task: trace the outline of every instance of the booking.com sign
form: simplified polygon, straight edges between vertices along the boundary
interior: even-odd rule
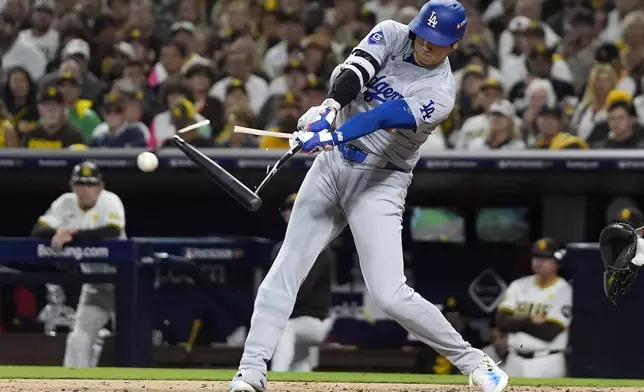
[[[109,249],[106,247],[65,247],[59,250],[57,250],[42,244],[37,245],[37,256],[40,258],[72,258],[76,260],[99,258],[109,258]]]

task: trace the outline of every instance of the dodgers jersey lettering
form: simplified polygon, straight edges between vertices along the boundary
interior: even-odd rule
[[[40,222],[52,228],[65,227],[71,227],[80,230],[87,230],[109,225],[115,226],[121,229],[119,239],[126,239],[125,224],[125,213],[123,204],[121,200],[115,193],[106,190],[102,190],[93,208],[85,211],[80,208],[76,194],[72,192],[65,193],[55,200],[51,205],[47,212],[39,218]],[[81,270],[86,273],[108,273],[115,272],[115,268],[108,264],[88,263],[81,263]]]
[[[572,317],[572,287],[565,279],[559,278],[547,287],[540,287],[537,283],[536,274],[513,281],[509,286],[499,307],[500,310],[519,316],[544,316],[548,322],[553,322],[563,327],[563,331],[551,342],[546,342],[523,332],[509,333],[508,338],[508,345],[513,351],[530,352],[549,350],[565,350],[568,344],[568,331]]]
[[[367,52],[381,64],[379,72],[366,84],[357,98],[339,112],[336,121],[336,129],[355,114],[371,110],[382,103],[397,99],[404,99],[416,119],[417,130],[402,129],[378,130],[351,142],[352,144],[368,153],[383,157],[400,168],[411,169],[415,166],[419,158],[419,148],[435,128],[449,116],[455,104],[456,85],[448,58],[436,67],[431,69],[420,67],[410,61],[413,51],[413,42],[409,37],[409,30],[407,26],[391,20],[378,23],[356,48]],[[333,82],[344,65],[340,64],[334,71],[331,78]]]

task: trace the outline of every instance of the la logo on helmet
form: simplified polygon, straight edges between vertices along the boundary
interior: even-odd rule
[[[438,20],[435,11],[432,11],[432,12],[429,19],[428,20],[427,24],[431,27],[435,29],[438,22]]]

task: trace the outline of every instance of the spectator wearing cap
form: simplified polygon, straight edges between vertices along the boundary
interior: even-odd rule
[[[250,99],[251,107],[256,114],[260,112],[268,97],[268,85],[266,81],[252,72],[252,54],[244,49],[229,52],[225,59],[225,71],[228,76],[215,83],[209,92],[209,95],[218,99],[224,103],[227,88],[233,79],[238,79],[242,81],[247,91],[252,92]]]
[[[180,77],[180,72],[182,67],[189,57],[189,50],[183,43],[176,41],[170,41],[161,46],[160,61],[155,64],[148,77],[148,85],[150,88],[157,89],[169,79]]]
[[[277,1],[264,1],[259,23],[260,37],[258,40],[258,46],[261,52],[265,53],[270,49],[281,42],[281,28],[279,23],[280,17],[279,13],[277,12],[278,8]]]
[[[150,131],[147,125],[149,123],[146,118],[151,115],[146,114],[146,98],[143,90],[126,90],[112,89],[123,97],[126,102],[125,116],[127,124],[140,128],[144,135],[147,143],[149,143],[150,137]]]
[[[53,0],[37,0],[34,4],[31,15],[31,28],[23,30],[19,33],[19,39],[26,40],[32,43],[40,49],[48,61],[52,61],[58,52],[59,44],[59,32],[52,26],[55,16],[55,5]]]
[[[56,85],[63,97],[67,111],[67,115],[69,123],[79,129],[83,134],[85,140],[91,140],[94,129],[101,123],[101,119],[92,108],[93,102],[86,99],[81,99],[82,88],[80,76],[76,73],[72,72],[62,72],[59,76]]]
[[[626,91],[615,89],[608,94],[606,101],[607,119],[596,124],[586,140],[591,146],[596,147],[604,142],[609,137],[610,129],[608,118],[608,109],[617,103],[622,103],[629,107],[633,101],[631,95]]]
[[[0,148],[15,148],[20,146],[20,141],[19,136],[17,131],[14,127],[12,123],[10,114],[7,110],[4,100],[0,99]]]
[[[539,23],[543,29],[543,33],[545,41],[544,44],[548,47],[554,47],[559,43],[561,39],[549,25],[540,22],[542,19],[542,2],[531,0],[517,0],[514,4],[514,16],[500,36],[498,47],[498,55],[500,59],[504,59],[508,55],[512,53],[516,44],[517,33],[524,32],[528,29],[529,25],[534,22]]]
[[[294,94],[289,92],[284,95],[280,103],[278,113],[277,125],[269,130],[275,132],[292,133],[297,130],[297,121],[304,111],[301,99]],[[260,138],[259,147],[262,149],[289,149],[289,139],[264,136]]]
[[[623,22],[628,14],[637,10],[644,10],[644,4],[639,0],[622,0],[614,2],[615,8],[608,13],[607,18],[606,25],[603,31],[600,33],[599,38],[602,42],[615,43],[620,39],[623,31]]]
[[[190,22],[181,20],[173,24],[170,29],[171,39],[180,42],[184,44],[188,51],[188,58],[192,57],[196,52],[197,47],[196,36],[196,29],[194,25]]]
[[[61,54],[61,59],[60,68],[42,77],[39,82],[39,91],[41,92],[50,87],[55,87],[60,72],[66,68],[65,63],[75,63],[77,68],[79,68],[79,74],[82,79],[82,97],[92,101],[99,101],[105,90],[105,85],[92,72],[88,70],[88,66],[90,59],[90,45],[85,41],[78,38],[73,38],[63,48]]]
[[[624,65],[622,60],[623,54],[621,49],[616,45],[608,43],[604,43],[597,48],[595,58],[596,63],[610,65],[615,70],[618,79],[616,88],[618,89],[627,91],[633,97],[638,87],[636,82],[629,74],[628,70]]]
[[[468,146],[468,150],[521,150],[526,148],[525,144],[521,138],[520,129],[516,122],[516,118],[513,105],[508,100],[500,100],[495,102],[489,107],[487,115],[488,117],[488,131],[484,134],[472,140]]]
[[[18,39],[19,27],[17,23],[7,12],[3,12],[0,16],[0,65],[4,71],[12,68],[18,66],[25,68],[30,74],[32,80],[38,80],[44,75],[47,63],[47,59],[40,49],[33,43],[27,40]]]
[[[269,86],[269,96],[283,95],[288,91],[301,91],[304,86],[305,86],[307,78],[307,71],[305,65],[300,61],[292,58],[288,63],[284,69],[283,74],[272,80]]]
[[[468,118],[463,124],[459,131],[452,134],[451,142],[456,149],[469,149],[469,143],[473,140],[480,137],[485,137],[489,129],[489,121],[487,113],[494,102],[505,99],[505,93],[503,85],[501,81],[493,77],[488,77],[482,85],[476,99],[477,104],[483,108],[483,113]]]
[[[554,50],[549,49],[542,45],[537,45],[528,55],[525,60],[526,74],[523,78],[513,85],[509,94],[509,99],[516,107],[521,114],[527,105],[525,99],[525,95],[527,87],[533,79],[545,79],[549,80],[559,101],[565,101],[570,102],[574,105],[577,101],[574,87],[569,81],[564,78],[557,76],[556,64],[563,64],[569,73],[569,70],[563,61],[559,61],[555,62],[555,55]]]
[[[544,25],[540,22],[533,21],[526,26],[520,26],[520,29],[515,31],[516,45],[515,49],[503,59],[501,59],[501,69],[505,83],[509,88],[527,76],[526,61],[531,52],[540,46],[544,48],[548,47],[546,43]],[[551,74],[557,74],[558,79],[571,80],[572,76],[570,70],[564,61],[558,61],[557,68],[551,69]]]
[[[106,13],[102,13],[97,16],[91,29],[92,39],[90,43],[90,50],[92,54],[89,61],[88,69],[100,79],[106,79],[105,77],[109,72],[113,62],[114,46],[117,42],[118,22],[112,14]]]
[[[461,85],[463,77],[468,65],[477,65],[483,68],[485,74],[500,81],[505,82],[501,71],[490,63],[490,58],[488,54],[481,46],[474,44],[468,44],[466,45],[459,45],[459,47],[455,54],[455,64],[463,64],[463,67],[453,72],[457,87]],[[502,86],[506,89],[510,87],[505,85]]]
[[[599,123],[607,119],[606,104],[606,100],[610,92],[616,88],[618,81],[618,76],[612,66],[605,64],[597,64],[592,70],[588,78],[588,83],[582,101],[573,115],[571,122],[571,127],[580,138],[586,140],[595,126]]]
[[[477,46],[485,53],[487,57],[496,59],[497,49],[497,41],[495,36],[490,27],[483,20],[477,9],[478,5],[465,2],[464,5],[468,15],[467,26],[467,30],[465,35],[459,45],[459,48],[463,46]],[[480,0],[473,0],[478,3]]]
[[[103,101],[102,110],[103,118],[106,120],[96,128],[90,142],[90,147],[115,148],[135,147],[142,148],[148,147],[146,138],[141,128],[127,122],[126,113],[127,102],[125,98],[117,92],[109,92]]]
[[[187,99],[183,98],[172,105],[169,110],[171,122],[176,131],[194,124],[198,121],[196,119],[197,113],[192,102]],[[181,137],[193,146],[200,147],[212,147],[213,143],[213,139],[204,135],[205,134],[198,129],[193,129],[189,131],[181,133]],[[166,147],[173,146],[171,138],[167,138],[162,142],[162,147]]]
[[[237,107],[250,107],[250,100],[248,92],[244,84],[241,80],[237,79],[232,79],[230,84],[226,90],[226,94],[224,103],[226,108]]]
[[[135,92],[141,92],[143,95],[144,110],[143,121],[146,124],[151,124],[154,115],[162,110],[159,107],[160,105],[153,92],[147,85],[146,72],[146,64],[139,60],[130,60],[125,63],[120,79],[115,82],[113,86],[120,90]]]
[[[172,114],[170,109],[178,103],[186,99],[194,105],[194,99],[191,88],[187,84],[180,80],[168,80],[164,85],[162,96],[165,104],[168,109],[156,115],[153,120],[150,130],[151,134],[150,141],[150,147],[155,148],[162,145],[166,139],[170,138],[176,133],[177,129],[174,124]],[[212,139],[212,129],[207,125],[199,128],[198,130],[206,139]],[[200,114],[195,112],[194,117],[195,122],[199,122],[206,119]]]
[[[267,51],[264,57],[264,69],[268,76],[272,79],[280,75],[283,69],[288,62],[288,48],[294,46],[299,46],[304,36],[304,29],[297,14],[280,13],[279,19],[281,27],[281,41]]]
[[[183,77],[191,88],[195,101],[195,108],[197,112],[210,121],[210,125],[215,135],[222,130],[224,123],[224,107],[221,101],[208,95],[209,90],[214,82],[215,76],[212,62],[202,58],[189,60],[184,66],[181,72]]]
[[[40,93],[38,109],[40,113],[41,119],[40,124],[32,130],[23,134],[21,139],[21,146],[28,148],[53,149],[67,148],[86,144],[85,140],[81,131],[69,123],[67,119],[66,110],[63,96],[54,86]]]
[[[125,65],[131,61],[135,61],[136,57],[135,51],[133,46],[129,42],[125,41],[120,41],[113,45],[112,63],[110,67],[112,69],[116,68],[119,69],[119,73],[123,72]]]
[[[445,133],[450,135],[461,127],[466,120],[485,111],[481,101],[476,99],[479,96],[481,88],[487,77],[484,68],[474,64],[469,64],[464,71],[461,84],[457,93],[455,108],[445,121],[441,125]]]
[[[157,59],[157,50],[160,46],[159,39],[156,37],[147,35],[142,29],[135,27],[129,27],[123,34],[122,40],[131,44],[134,50],[135,60],[143,62],[146,66],[146,72],[149,67],[148,63],[153,64]]]
[[[13,128],[19,133],[31,130],[37,126],[40,117],[37,106],[37,87],[26,70],[20,67],[15,67],[8,71],[6,78],[7,80],[0,92],[0,96],[4,101],[12,123]]]
[[[606,138],[593,147],[595,148],[610,149],[632,149],[644,147],[644,128],[635,122],[635,111],[632,103],[625,101],[617,101],[608,107],[608,124],[609,132]]]
[[[533,147],[539,149],[552,149],[556,150],[563,149],[589,149],[588,144],[582,139],[569,133],[563,131],[563,127],[562,122],[563,112],[560,106],[556,105],[552,106],[546,105],[542,105],[537,115],[536,122],[536,126],[538,133],[537,140]]]
[[[252,110],[249,106],[235,106],[227,109],[226,119],[227,123],[226,124],[215,140],[215,145],[218,147],[235,148],[257,148],[258,144],[258,140],[257,136],[233,132],[235,126],[240,126],[253,128],[257,127],[256,121],[256,117]]]
[[[330,42],[329,38],[321,34],[314,34],[304,39],[302,44],[304,51],[304,58],[301,60],[304,66],[307,74],[313,74],[321,77],[325,77],[331,73],[338,62],[334,57],[330,47]]]

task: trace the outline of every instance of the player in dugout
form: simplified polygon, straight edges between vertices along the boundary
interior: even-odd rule
[[[541,238],[534,243],[532,251],[532,269],[534,274],[513,281],[508,288],[496,314],[496,326],[500,331],[508,333],[508,353],[505,370],[509,376],[537,378],[554,378],[566,376],[566,359],[565,355],[568,344],[568,332],[572,316],[572,287],[567,281],[559,276],[559,267],[565,252],[550,238]]]
[[[330,316],[331,300],[332,256],[328,248],[321,252],[307,277],[300,288],[293,311],[287,323],[283,333],[276,347],[271,363],[271,370],[277,372],[293,371],[298,372],[312,372],[319,364],[319,345],[324,342],[334,323],[334,317]],[[287,198],[281,214],[288,225],[296,194],[291,194]],[[272,253],[272,259],[274,261],[284,241],[280,241],[275,246]]]
[[[86,240],[125,239],[125,213],[122,201],[115,193],[106,190],[100,170],[93,162],[85,161],[75,166],[70,179],[71,192],[64,193],[53,202],[48,210],[38,220],[32,230],[32,236],[51,240],[51,248],[59,250],[76,240]],[[73,327],[67,338],[64,366],[76,368],[93,367],[97,362],[92,352],[93,345],[97,339],[99,331],[111,320],[114,310],[114,284],[83,284]],[[81,270],[85,273],[115,273],[115,268],[107,264],[91,263],[80,263]]]

